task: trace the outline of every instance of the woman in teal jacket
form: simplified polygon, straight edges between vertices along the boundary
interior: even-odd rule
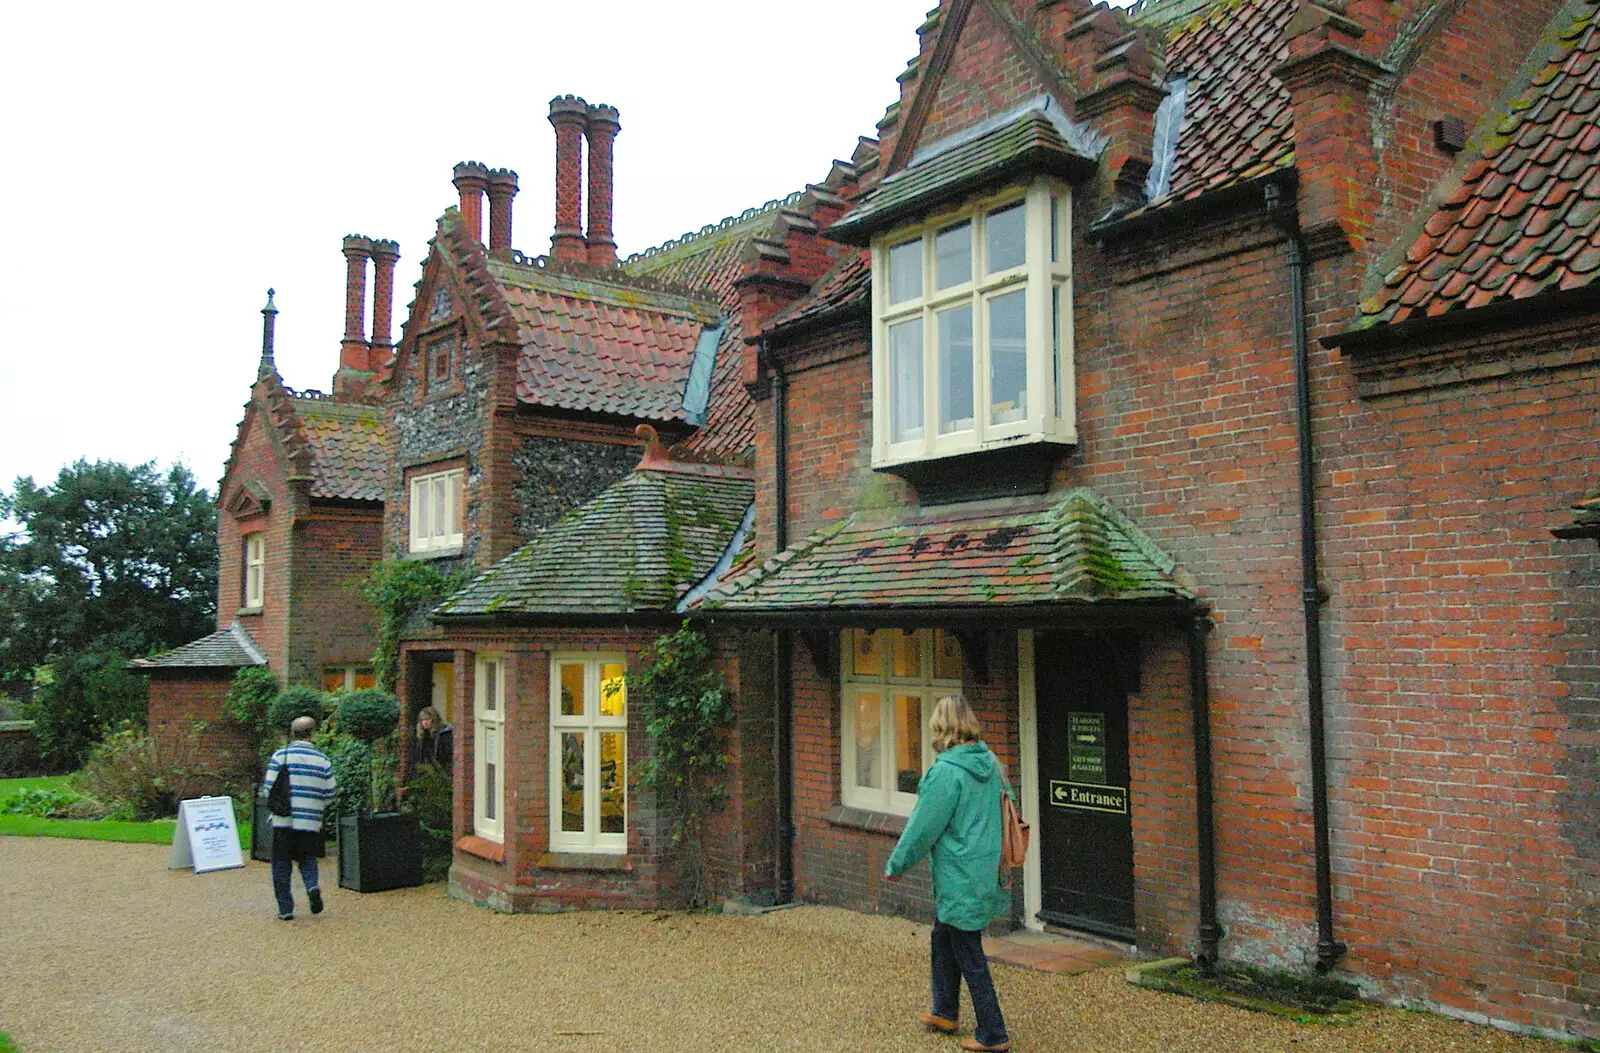
[[[930,855],[937,916],[931,939],[931,977],[932,1011],[921,1015],[921,1021],[932,1030],[953,1034],[958,1029],[960,981],[965,978],[977,1018],[974,1037],[963,1040],[962,1049],[976,1051],[1010,1050],[1010,1044],[982,945],[983,927],[1009,907],[1009,893],[998,883],[1001,854],[1001,796],[1004,777],[997,759],[980,737],[982,731],[966,699],[958,695],[940,699],[930,718],[929,727],[936,760],[919,782],[917,803],[886,866],[886,879],[893,882],[925,856]]]

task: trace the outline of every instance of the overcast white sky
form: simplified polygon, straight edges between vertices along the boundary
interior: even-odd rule
[[[0,96],[7,100],[0,192],[11,226],[0,274],[0,486],[26,474],[45,484],[75,458],[186,463],[213,493],[257,365],[266,288],[277,288],[277,364],[290,387],[328,389],[343,329],[343,234],[398,239],[394,329],[397,337],[435,218],[456,199],[450,168],[467,159],[519,172],[513,244],[530,255],[547,251],[553,218],[553,139],[547,100],[565,92],[619,107],[622,130],[615,151],[615,231],[621,253],[632,253],[821,179],[897,98],[896,76],[916,50],[915,30],[935,0],[807,0],[801,6],[744,0],[427,3],[412,2],[94,3],[15,5],[0,39]]]

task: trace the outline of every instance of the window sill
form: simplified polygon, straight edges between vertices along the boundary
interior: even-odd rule
[[[465,547],[461,545],[449,546],[451,547],[406,552],[400,557],[404,561],[427,561],[439,559],[452,558],[461,556]]]
[[[264,605],[250,607],[242,607],[237,610],[236,617],[258,616],[264,614]]]
[[[904,830],[908,817],[896,814],[843,805],[835,805],[826,812],[823,817],[830,825],[898,837]]]
[[[468,835],[459,839],[455,845],[456,849],[470,855],[496,863],[504,863],[504,843],[495,842],[473,835]]]
[[[933,505],[1023,495],[1047,493],[1055,471],[1068,449],[1068,444],[1055,440],[1036,437],[1025,437],[1006,445],[909,461],[873,464],[874,470],[899,476],[914,488],[922,505]]]
[[[631,860],[626,855],[602,853],[562,852],[546,852],[537,859],[536,866],[541,869],[550,870],[630,872],[634,869]]]

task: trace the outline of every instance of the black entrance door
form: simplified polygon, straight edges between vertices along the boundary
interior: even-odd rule
[[[1035,637],[1035,655],[1040,803],[1041,920],[1129,940],[1134,936],[1133,846],[1129,802],[1128,715],[1119,667],[1126,668],[1127,656],[1117,654],[1120,644],[1080,634],[1040,632]]]

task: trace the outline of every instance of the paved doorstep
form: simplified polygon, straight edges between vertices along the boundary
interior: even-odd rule
[[[1056,974],[1077,974],[1104,967],[1125,964],[1124,956],[1101,945],[1054,934],[1019,931],[1000,937],[984,937],[984,948],[989,960],[1021,968]]]

